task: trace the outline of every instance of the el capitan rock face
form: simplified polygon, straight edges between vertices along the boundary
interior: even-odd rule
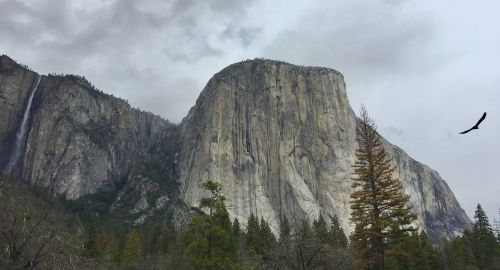
[[[348,102],[343,76],[335,70],[316,67],[302,67],[276,61],[264,60],[254,60],[231,65],[214,76],[208,83],[196,103],[182,123],[181,138],[183,142],[182,161],[179,169],[182,188],[182,197],[186,203],[194,206],[203,194],[201,182],[207,179],[215,179],[222,182],[230,215],[245,222],[251,213],[262,216],[275,228],[279,228],[279,222],[285,216],[294,223],[306,218],[310,220],[317,218],[319,214],[329,217],[337,215],[345,229],[352,229],[349,219],[349,195],[351,191],[351,166],[354,162],[354,152],[357,146],[356,131],[358,120]],[[435,171],[412,159],[397,147],[385,141],[385,146],[393,159],[406,194],[411,195],[411,203],[418,216],[418,224],[429,232],[430,236],[435,238],[439,235],[451,236],[469,226],[469,219],[446,184]]]
[[[84,80],[75,76],[43,76],[33,102],[28,137],[19,172],[24,179],[71,199],[76,199],[100,192],[111,192],[116,197],[110,211],[130,206],[134,222],[139,222],[149,215],[152,210],[175,201],[176,195],[187,205],[196,206],[204,193],[200,182],[210,179],[221,181],[231,217],[237,217],[245,224],[250,212],[263,217],[275,228],[279,228],[280,219],[285,216],[294,223],[304,218],[315,219],[320,213],[326,217],[337,215],[345,229],[350,230],[349,215],[350,174],[356,147],[356,129],[358,120],[348,102],[343,75],[331,69],[315,67],[302,67],[272,60],[254,60],[234,64],[221,71],[210,80],[186,118],[177,126],[152,114],[133,109],[123,100],[98,92]],[[400,178],[418,217],[418,223],[434,238],[453,235],[468,227],[470,222],[449,188],[436,172],[411,158],[399,148],[385,141],[386,148],[392,156]],[[3,55],[0,59],[0,169],[4,166],[26,104],[26,100],[37,74],[18,65]]]

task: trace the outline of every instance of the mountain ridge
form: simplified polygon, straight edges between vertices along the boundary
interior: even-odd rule
[[[204,194],[199,183],[212,178],[223,182],[223,191],[228,198],[228,210],[232,218],[237,217],[244,223],[249,214],[253,213],[268,219],[271,226],[278,227],[283,216],[295,222],[303,218],[314,219],[320,214],[327,216],[338,215],[345,230],[350,231],[349,215],[350,170],[356,145],[356,128],[358,119],[348,102],[345,83],[341,73],[330,68],[298,66],[281,61],[256,59],[229,65],[211,78],[193,106],[180,124],[174,124],[156,115],[133,108],[125,101],[107,94],[97,95],[91,93],[102,93],[81,77],[75,75],[59,76],[43,75],[40,92],[36,94],[32,111],[33,119],[22,163],[21,176],[31,183],[52,188],[54,193],[63,194],[69,199],[76,200],[87,195],[111,191],[117,196],[113,205],[127,205],[135,223],[142,221],[159,209],[182,202],[188,206],[197,206],[197,199]],[[403,150],[383,139],[385,146],[390,149],[406,192],[412,195],[411,204],[417,206],[420,226],[430,232],[431,237],[452,236],[467,228],[470,221],[445,182],[429,167],[410,158]],[[4,103],[2,114],[7,125],[0,126],[0,155],[8,152],[9,137],[15,132],[15,124],[23,107],[21,102],[35,73],[17,64],[5,55],[0,60],[0,97],[16,98],[17,102]],[[124,189],[135,194],[129,203],[124,203]]]

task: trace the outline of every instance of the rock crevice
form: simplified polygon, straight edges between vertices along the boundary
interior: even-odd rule
[[[251,213],[267,220],[276,232],[283,217],[294,223],[317,218],[320,214],[327,218],[337,216],[346,232],[353,230],[349,221],[352,166],[357,145],[356,132],[359,121],[349,104],[342,74],[332,69],[316,67],[303,67],[277,61],[257,59],[230,65],[212,77],[196,102],[180,125],[175,125],[155,115],[134,109],[124,101],[98,91],[83,78],[71,75],[63,76],[43,76],[33,102],[32,118],[20,173],[23,179],[72,200],[103,192],[110,192],[117,198],[111,199],[110,213],[125,205],[133,206],[134,223],[141,222],[159,208],[167,204],[174,208],[181,201],[189,206],[198,206],[200,197],[206,195],[200,183],[209,179],[221,182],[231,218],[238,218],[244,226]],[[418,225],[434,238],[454,235],[469,227],[470,221],[447,185],[435,171],[412,159],[398,147],[383,141],[392,158],[405,192],[411,196],[410,202],[418,216]],[[37,74],[17,64],[6,56],[0,56],[0,170],[5,165],[13,138],[22,116],[24,101]]]
[[[197,205],[199,198],[205,194],[200,183],[208,179],[221,181],[231,217],[236,217],[244,224],[251,213],[265,218],[273,228],[279,228],[280,221],[284,216],[294,224],[304,219],[312,220],[321,215],[328,217],[338,216],[343,227],[349,232],[354,227],[349,221],[350,210],[351,172],[355,157],[354,152],[357,146],[356,131],[359,121],[349,104],[342,74],[332,69],[296,66],[282,62],[267,60],[254,60],[231,65],[215,75],[209,82],[181,125],[181,138],[183,147],[181,152],[180,177],[182,199],[189,205]],[[418,216],[418,225],[429,233],[431,237],[456,235],[469,226],[470,221],[449,188],[436,172],[409,157],[405,152],[384,140],[386,148],[392,157],[405,192],[411,196],[410,202]]]

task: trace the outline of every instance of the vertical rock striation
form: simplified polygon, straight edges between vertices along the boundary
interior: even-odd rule
[[[26,146],[27,134],[30,123],[31,109],[33,101],[34,96],[41,80],[41,76],[38,75],[34,84],[31,89],[23,112],[23,116],[20,124],[16,133],[15,139],[12,148],[7,164],[5,168],[5,172],[9,174],[15,169],[21,158],[23,156],[24,150]]]
[[[99,193],[112,195],[107,206],[110,214],[119,213],[120,217],[128,216],[132,223],[141,223],[158,209],[169,209],[180,223],[187,221],[190,212],[179,199],[189,206],[197,206],[201,197],[205,195],[201,182],[210,179],[221,181],[231,217],[237,217],[244,225],[251,212],[266,219],[276,231],[283,216],[293,222],[316,219],[320,214],[327,218],[337,216],[348,233],[352,228],[349,219],[350,212],[351,174],[357,142],[356,132],[359,121],[349,104],[342,74],[332,69],[316,67],[302,67],[272,60],[252,60],[231,65],[214,76],[208,83],[194,106],[178,127],[152,114],[133,109],[124,101],[95,90],[85,79],[75,76],[42,76],[33,100],[27,140],[19,173],[23,179],[73,200]],[[470,221],[449,188],[436,172],[409,157],[405,152],[384,140],[386,148],[392,157],[406,194],[412,195],[410,201],[418,216],[418,225],[427,231],[431,238],[454,235],[469,227]],[[6,56],[0,56],[0,170],[5,167],[34,81],[37,74],[17,64]]]
[[[343,75],[333,69],[315,67],[302,67],[270,60],[254,60],[231,65],[217,74],[210,80],[186,118],[182,121],[181,136],[183,143],[180,169],[181,196],[187,204],[196,205],[203,192],[200,183],[208,178],[222,182],[230,215],[245,222],[251,213],[264,217],[276,229],[284,216],[296,223],[305,218],[312,220],[321,214],[327,217],[338,216],[344,228],[351,231],[349,200],[351,189],[351,166],[354,162],[354,152],[357,146],[356,131],[358,120],[348,102]],[[399,148],[386,142],[386,147],[392,156],[405,192],[411,196],[411,202],[418,216],[418,224],[434,237],[440,235],[451,236],[467,228],[470,221],[446,184],[437,173],[411,158]]]
[[[152,152],[163,141],[172,142],[177,139],[176,126],[158,116],[132,108],[125,101],[105,94],[95,89],[83,78],[71,75],[63,76],[49,76],[42,77],[33,101],[32,117],[23,159],[21,173],[22,178],[38,186],[44,187],[56,194],[62,194],[69,199],[76,199],[88,194],[104,191],[115,191],[120,183],[125,182],[129,174],[138,163],[148,161]],[[8,156],[8,152],[12,151],[13,137],[20,123],[28,91],[37,75],[21,67],[7,57],[2,55],[0,65],[0,93],[1,101],[8,106],[2,106],[0,134],[2,157]]]
[[[69,76],[62,77],[50,76],[43,80],[37,102],[38,108],[34,113],[33,122],[28,140],[24,162],[23,177],[40,186],[48,187],[58,194],[65,194],[68,199],[75,199],[86,194],[115,189],[116,183],[122,181],[137,162],[147,159],[150,148],[165,137],[169,128],[174,130],[175,126],[153,114],[139,111],[130,107],[125,101],[105,95],[94,90],[88,85],[77,78]]]
[[[37,76],[35,73],[25,68],[20,66],[11,59],[4,55],[0,55],[0,143],[0,170],[2,170],[7,163],[11,152],[15,142],[16,133],[22,120],[24,107],[27,101],[29,92]]]

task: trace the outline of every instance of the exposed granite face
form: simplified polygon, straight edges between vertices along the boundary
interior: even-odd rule
[[[125,101],[100,93],[84,80],[74,76],[44,76],[35,95],[28,138],[19,174],[26,180],[73,200],[101,192],[112,195],[108,214],[126,213],[129,223],[140,223],[157,211],[169,211],[178,225],[185,223],[192,213],[182,202],[190,206],[198,206],[200,198],[205,195],[201,182],[210,179],[221,181],[231,217],[236,217],[244,224],[251,213],[265,218],[276,232],[282,217],[286,216],[291,222],[298,222],[305,218],[316,219],[320,213],[326,217],[338,216],[343,227],[350,233],[353,224],[349,224],[352,163],[357,145],[356,130],[359,121],[349,105],[342,74],[331,69],[314,67],[302,67],[270,60],[254,60],[231,65],[217,74],[210,80],[191,110],[179,127],[157,116],[131,108]],[[399,148],[385,141],[385,146],[392,157],[400,178],[418,217],[418,225],[426,230],[431,237],[450,236],[468,227],[470,222],[447,185],[435,171],[412,159]],[[0,170],[4,167],[17,129],[21,119],[28,93],[37,75],[18,65],[6,56],[0,56]]]
[[[37,76],[34,72],[20,66],[11,59],[2,55],[0,58],[0,143],[0,170],[6,164],[15,138],[16,132],[22,119],[24,107],[27,101],[27,97],[32,85],[35,81]]]
[[[471,225],[471,221],[457,201],[453,193],[445,181],[440,177],[438,173],[427,166],[419,162],[414,160],[398,147],[386,142],[386,149],[392,149],[391,155],[399,177],[403,184],[404,192],[410,195],[410,203],[414,208],[418,216],[417,224],[428,232],[430,238],[435,241],[444,236],[449,237],[461,234],[465,229],[469,229]]]
[[[244,224],[251,213],[264,217],[274,228],[278,228],[280,219],[285,216],[294,223],[304,218],[315,219],[320,213],[326,217],[337,215],[343,227],[349,232],[354,228],[349,222],[349,196],[351,192],[351,166],[354,162],[354,152],[357,146],[356,129],[358,120],[348,102],[343,76],[338,72],[327,68],[301,67],[276,61],[254,60],[231,65],[217,74],[210,80],[186,118],[182,121],[181,134],[183,148],[181,152],[180,179],[182,186],[182,197],[187,204],[195,206],[204,192],[200,183],[208,178],[222,182],[230,216],[239,218]],[[470,221],[446,184],[435,171],[412,159],[396,146],[386,143],[386,147],[393,158],[406,193],[411,195],[411,202],[418,216],[418,223],[433,237],[440,235],[450,236],[467,228]]]
[[[82,196],[102,191],[115,191],[117,183],[124,181],[134,166],[149,159],[151,147],[164,140],[176,140],[176,126],[158,116],[132,108],[124,101],[97,91],[83,79],[75,76],[50,76],[43,76],[33,102],[32,119],[20,175],[26,180],[39,186],[48,188],[56,194],[62,194],[69,199],[76,199]],[[0,68],[0,96],[9,98],[11,106],[2,109],[2,116],[9,119],[2,122],[0,134],[3,148],[10,143],[5,138],[12,134],[19,122],[24,105],[15,103],[22,100],[34,79],[35,75],[3,57]]]
[[[143,223],[148,218],[160,214],[163,218],[166,213],[175,220],[177,225],[184,224],[189,217],[189,211],[179,198],[178,187],[178,173],[176,163],[180,146],[177,141],[178,136],[177,129],[172,129],[165,138],[153,146],[149,152],[149,159],[138,163],[129,174],[124,186],[119,188],[119,191],[109,211],[111,215],[117,215],[122,217],[126,217],[126,222],[133,224]]]

